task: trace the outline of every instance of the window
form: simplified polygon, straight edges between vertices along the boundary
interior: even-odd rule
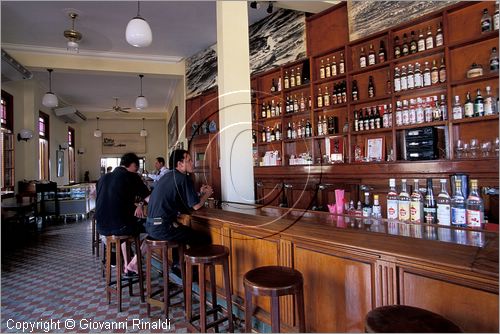
[[[110,166],[112,171],[113,169],[117,167],[121,165],[120,164],[121,157],[103,157],[105,158],[101,158],[101,174],[102,174],[106,173],[106,169]],[[138,172],[142,173],[144,169],[145,163],[145,158],[143,157],[139,157],[139,168]]]
[[[1,92],[0,127],[1,131],[0,140],[0,148],[3,152],[0,156],[0,175],[1,191],[14,191],[14,146],[13,123],[13,97],[9,94],[2,90]]]
[[[75,131],[72,127],[68,127],[68,146],[69,144],[68,153],[69,183],[73,183],[76,182],[76,176],[75,178],[76,173],[75,154]]]
[[[50,180],[50,171],[49,138],[49,116],[41,111],[39,113],[38,132],[39,130],[39,180]]]

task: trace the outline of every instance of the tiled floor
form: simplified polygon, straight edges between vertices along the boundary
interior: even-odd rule
[[[157,307],[153,309],[151,319],[147,317],[145,304],[141,304],[138,296],[129,297],[126,289],[123,293],[122,312],[117,313],[116,300],[113,295],[111,305],[107,303],[104,290],[105,282],[101,275],[99,259],[92,255],[90,222],[85,220],[64,225],[50,227],[38,234],[31,233],[29,239],[23,238],[18,240],[17,247],[6,248],[2,245],[1,310],[1,332],[22,332],[22,328],[16,326],[34,326],[34,332],[45,332],[44,329],[50,329],[49,332],[125,332],[133,333],[154,332],[188,332],[181,303],[174,305],[170,311],[169,328],[153,328],[167,325],[165,321],[158,323],[161,312]],[[116,326],[112,330],[105,326]],[[138,295],[137,286],[133,290]]]

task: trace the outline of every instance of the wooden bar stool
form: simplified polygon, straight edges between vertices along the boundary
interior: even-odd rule
[[[192,331],[206,332],[208,328],[215,327],[215,331],[218,332],[218,325],[227,320],[228,322],[228,331],[233,333],[232,301],[229,274],[229,251],[227,247],[220,245],[210,245],[198,248],[185,250],[186,275],[186,316],[189,328]],[[222,307],[217,304],[217,299],[215,277],[215,265],[223,265],[225,295],[226,294],[227,311],[225,317],[218,319],[217,312],[222,312]],[[198,283],[199,287],[200,305],[200,315],[192,316],[192,274],[193,266],[198,266],[199,279]],[[211,311],[206,309],[206,289],[205,270],[209,266],[210,276],[212,307]],[[207,315],[214,314],[214,321],[207,325]],[[193,322],[200,319],[200,327],[196,327]]]
[[[170,302],[170,298],[173,297],[179,293],[185,291],[184,254],[184,245],[173,241],[165,241],[146,239],[146,292],[147,314],[150,317],[151,306],[161,307],[167,320],[168,318]],[[169,293],[169,289],[168,252],[169,248],[177,248],[179,252],[179,258],[181,262],[182,290],[176,292],[172,294]],[[155,291],[152,290],[151,281],[152,257],[154,250],[159,250],[161,255],[162,265],[163,288]],[[152,298],[162,292],[164,297],[160,300]]]
[[[110,304],[110,297],[111,293],[117,294],[118,313],[122,311],[121,303],[122,299],[122,288],[129,286],[129,295],[133,296],[133,284],[138,282],[140,291],[141,302],[144,302],[144,290],[143,281],[142,262],[140,248],[140,240],[139,235],[133,236],[118,236],[112,235],[110,236],[106,236],[106,293],[108,304]],[[138,278],[122,278],[123,271],[122,270],[121,248],[120,246],[123,242],[127,242],[127,250],[130,255],[130,243],[135,243],[135,252],[137,255]],[[116,265],[116,281],[111,281],[111,254],[113,245],[115,249]],[[122,283],[123,279],[127,281],[127,283]]]
[[[251,319],[253,310],[252,307],[252,296],[271,296],[271,326],[274,333],[280,332],[280,316],[279,297],[285,295],[294,295],[297,304],[299,332],[305,332],[305,317],[304,308],[303,279],[302,274],[298,271],[289,267],[277,266],[262,266],[249,271],[244,275],[245,301],[245,332],[249,333],[252,329]]]
[[[95,217],[92,217],[92,255],[96,255],[99,259],[100,254],[100,250],[99,247],[101,243],[99,233],[97,232],[96,225],[96,221]]]
[[[402,333],[438,333],[463,332],[461,328],[449,320],[440,315],[427,310],[415,307],[403,305],[391,305],[376,308],[370,311],[367,315],[365,321],[365,332],[372,333],[393,333],[397,332]]]

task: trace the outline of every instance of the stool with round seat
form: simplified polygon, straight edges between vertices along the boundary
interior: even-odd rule
[[[147,314],[150,317],[151,306],[156,306],[162,308],[166,319],[168,319],[170,302],[170,298],[173,297],[179,293],[185,291],[184,254],[184,245],[173,241],[153,240],[148,238],[145,240],[146,244],[146,292]],[[169,293],[168,250],[170,249],[178,248],[179,253],[182,281],[182,289],[172,294]],[[157,250],[160,251],[161,256],[162,268],[163,288],[155,291],[152,290],[151,278],[152,260],[153,252]],[[153,297],[160,293],[163,293],[162,301],[154,298]]]
[[[375,308],[368,313],[365,320],[365,332],[372,333],[393,333],[397,332],[402,333],[438,333],[463,332],[460,327],[449,320],[440,315],[427,310],[411,306],[403,305],[389,305]]]
[[[305,332],[305,317],[304,308],[303,279],[302,274],[298,271],[292,268],[280,266],[262,266],[249,271],[244,275],[245,301],[245,332],[251,332],[252,328],[251,319],[253,310],[252,307],[252,296],[271,296],[271,326],[274,333],[280,332],[280,316],[279,297],[286,295],[294,295],[297,305],[299,332]]]
[[[133,236],[119,236],[113,235],[109,236],[106,236],[106,293],[108,304],[110,304],[111,293],[117,294],[117,300],[118,312],[122,312],[122,288],[129,286],[129,295],[133,296],[133,289],[132,285],[135,283],[139,283],[141,302],[144,302],[144,290],[143,281],[142,262],[140,248],[140,240],[139,235]],[[122,277],[123,274],[121,252],[121,245],[123,242],[127,242],[127,250],[130,255],[130,244],[135,243],[135,253],[137,254],[138,278],[126,278]],[[113,246],[115,250],[116,264],[116,281],[111,281],[111,255]],[[123,283],[124,280],[128,282]]]
[[[206,332],[208,328],[214,327],[216,332],[218,332],[218,325],[227,320],[228,322],[228,331],[233,332],[232,300],[229,276],[229,251],[227,247],[220,245],[210,245],[201,247],[185,250],[186,275],[186,316],[189,328],[192,331]],[[217,298],[215,278],[215,265],[222,265],[224,280],[224,284],[227,307],[226,316],[218,319],[217,312],[222,312],[222,307],[217,304]],[[200,306],[200,315],[192,316],[192,274],[193,266],[198,266]],[[211,295],[212,309],[206,310],[206,288],[205,269],[209,266],[210,274]],[[207,324],[207,315],[213,314],[215,320],[211,323]],[[199,319],[200,326],[196,327],[193,322]]]

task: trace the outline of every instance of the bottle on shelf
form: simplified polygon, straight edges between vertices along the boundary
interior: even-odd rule
[[[358,113],[357,110],[354,110],[353,113],[354,117],[353,122],[354,127],[354,131],[357,132],[359,131],[358,121],[359,121],[358,117]]]
[[[409,47],[407,39],[407,36],[405,32],[403,35],[403,41],[401,49],[401,52],[402,56],[405,56],[409,54]]]
[[[336,76],[337,74],[337,69],[336,58],[337,57],[333,56],[331,67],[331,74],[332,76]]]
[[[407,80],[407,76],[406,67],[404,64],[401,69],[401,73],[400,80],[401,90],[404,91],[408,89]]]
[[[255,130],[252,130],[252,140],[253,144],[256,144],[257,141],[256,132]]]
[[[484,204],[482,199],[478,191],[478,182],[475,178],[470,181],[471,186],[471,190],[468,197],[466,201],[466,223],[468,227],[479,228],[483,226],[484,222]]]
[[[431,75],[431,85],[438,84],[439,82],[439,71],[436,62],[435,58],[432,62]]]
[[[295,82],[297,86],[300,86],[302,83],[301,72],[300,67],[297,67],[296,77]]]
[[[496,114],[495,113],[495,103],[492,95],[491,94],[491,88],[490,86],[486,86],[486,92],[484,100],[484,116]]]
[[[413,66],[412,64],[408,64],[408,68],[406,77],[407,85],[407,89],[414,89],[415,86],[414,81],[414,77]]]
[[[444,63],[444,58],[441,58],[441,61],[439,69],[439,83],[443,83],[446,82],[447,75],[446,70],[445,61]]]
[[[404,222],[406,222],[410,220],[410,197],[407,191],[407,180],[402,178],[401,183],[401,191],[398,196],[398,213],[399,211],[398,217],[399,221]]]
[[[466,100],[464,106],[464,115],[466,118],[475,116],[474,115],[474,105],[471,98],[470,92],[467,92],[466,96]]]
[[[276,111],[276,109],[274,99],[271,102],[271,117],[273,117],[277,116]]]
[[[464,114],[464,112],[461,104],[460,103],[460,99],[458,95],[455,96],[455,101],[453,105],[452,110],[453,119],[455,120],[462,119]]]
[[[276,92],[277,88],[275,83],[275,79],[273,78],[272,78],[271,91],[272,92]]]
[[[423,79],[423,86],[426,87],[431,85],[432,83],[431,74],[431,70],[429,66],[429,63],[426,61],[424,64]]]
[[[327,78],[331,77],[331,70],[330,61],[329,57],[327,57],[325,69],[325,77]]]
[[[358,89],[357,80],[353,80],[352,85],[352,93],[351,95],[352,101],[358,101],[359,97],[359,93]]]
[[[364,130],[370,130],[370,123],[371,117],[368,108],[364,108],[365,110],[365,115],[363,119],[364,121]]]
[[[474,113],[474,117],[480,117],[484,116],[484,100],[481,94],[481,90],[478,88],[476,93],[476,97],[474,101],[474,107],[473,105]]]
[[[379,195],[374,194],[373,196],[374,202],[373,200],[372,213],[372,217],[377,219],[382,218],[381,210],[381,206],[379,202]]]
[[[432,180],[433,179],[429,178],[427,180],[427,189],[424,200],[424,209],[423,207],[424,215],[424,222],[427,223],[432,224],[436,224],[437,222],[437,210],[436,203],[434,198]]]
[[[444,43],[443,33],[442,30],[442,26],[441,22],[439,22],[437,28],[436,32],[435,41],[436,47],[439,47],[443,45]]]
[[[266,107],[264,102],[262,105],[261,116],[261,118],[266,118]]]
[[[411,31],[411,38],[409,48],[409,53],[412,54],[416,53],[418,50],[417,41],[415,36],[415,32],[413,31]]]
[[[295,122],[293,122],[292,125],[292,137],[290,138],[295,139],[297,138],[297,128]]]
[[[345,80],[340,84],[341,86],[341,97],[342,103],[347,103],[347,91],[346,82]],[[337,101],[339,99],[338,95],[337,97]]]
[[[266,128],[266,142],[270,142],[272,141],[271,136],[271,131],[268,125]]]
[[[484,8],[483,11],[483,16],[482,14],[480,25],[481,23],[481,32],[484,33],[489,32],[493,29],[492,28],[491,16],[490,16],[487,8]]]
[[[296,79],[293,67],[291,70],[290,83],[290,87],[295,87],[296,84],[295,79]]]
[[[375,108],[374,117],[375,129],[380,129],[381,127],[381,118],[380,114],[379,109],[378,107],[372,107]]]
[[[344,55],[342,51],[340,55],[339,66],[339,72],[340,74],[344,74],[345,72],[345,66]]]
[[[441,100],[439,105],[441,116],[441,120],[442,120],[446,121],[448,118],[448,109],[446,99],[446,97],[443,93],[441,96]]]
[[[330,94],[327,86],[325,86],[325,89],[323,99],[323,103],[324,107],[329,107],[330,105]]]
[[[277,89],[279,93],[282,89],[282,80],[281,75],[278,79]]]
[[[323,106],[323,97],[321,89],[321,87],[318,87],[317,103],[317,107],[320,108],[324,107]]]
[[[358,123],[358,130],[360,131],[364,131],[364,118],[363,114],[362,109],[359,110]]]
[[[394,92],[397,92],[401,91],[401,86],[400,71],[398,67],[395,67],[394,72]]]
[[[305,137],[311,137],[312,135],[312,125],[309,119],[307,119],[305,127]]]
[[[493,30],[499,30],[500,20],[499,7],[499,3],[500,2],[496,1],[495,6],[495,11],[493,17]]]
[[[401,101],[396,101],[395,119],[396,125],[397,126],[402,126],[403,124],[402,116],[402,112]]]
[[[300,108],[298,98],[297,100],[296,94],[294,94],[293,105],[293,111],[295,112],[299,112]]]
[[[361,47],[360,52],[359,60],[359,64],[360,68],[363,68],[367,66],[367,58],[364,49],[364,47]]]
[[[303,112],[306,110],[306,104],[304,96],[304,95],[303,91],[301,94],[300,103],[300,111]]]
[[[390,95],[392,92],[392,82],[390,76],[390,71],[387,71],[387,78],[385,88],[386,88],[385,93],[386,95]]]
[[[339,90],[339,84],[336,84],[334,83],[332,94],[332,102],[330,103],[334,104],[341,103],[341,101],[338,101],[337,96],[337,94]]]
[[[417,123],[415,103],[415,99],[410,99],[409,112],[408,110],[409,118],[409,123],[411,124],[415,124]]]
[[[423,76],[420,68],[420,64],[417,62],[415,63],[414,76],[414,86],[415,88],[419,88],[423,87]]]
[[[400,41],[398,36],[397,35],[394,39],[394,58],[396,59],[401,57],[401,50]]]
[[[425,40],[424,35],[422,29],[420,29],[419,32],[417,47],[418,47],[418,52],[425,51]]]
[[[410,221],[414,223],[421,223],[423,220],[423,206],[424,200],[422,194],[420,193],[419,186],[419,179],[414,179],[414,185],[412,193],[410,197]]]
[[[322,124],[322,131],[323,135],[327,135],[329,133],[327,123],[326,116],[323,116],[323,120],[321,126]]]
[[[364,203],[362,209],[362,215],[364,218],[368,218],[372,216],[372,206],[370,202],[369,192],[365,192],[364,195]]]
[[[287,69],[285,72],[284,81],[284,89],[286,89],[290,88],[290,82],[288,74],[288,73]]]
[[[425,114],[424,109],[422,106],[422,99],[419,97],[417,97],[416,102],[415,111],[416,115],[416,119],[417,123],[424,123],[425,121]]]
[[[324,61],[325,60],[321,59],[321,62],[319,74],[320,79],[326,78],[325,77],[325,72]]]
[[[368,64],[369,66],[377,64],[376,63],[376,59],[375,52],[373,44],[370,44],[369,48],[368,57]]]
[[[433,38],[431,26],[428,26],[427,34],[426,39],[426,49],[428,50],[433,48],[434,46],[434,38]]]
[[[402,124],[405,125],[409,125],[410,123],[409,110],[408,106],[408,102],[407,100],[403,100],[402,118]]]
[[[425,122],[432,122],[434,118],[434,110],[433,101],[431,97],[426,97],[424,105],[424,112]]]
[[[447,191],[447,179],[440,179],[441,189],[438,195],[437,200],[437,223],[440,225],[450,226],[451,222],[451,199]]]
[[[282,135],[280,127],[280,125],[278,122],[276,128],[275,133],[275,137],[277,141],[280,141],[282,139]]]
[[[262,132],[261,138],[261,142],[264,143],[266,142],[267,136],[266,130],[265,128]]]
[[[369,76],[368,89],[368,97],[371,98],[375,97],[376,93],[375,92],[375,86],[373,81],[373,77],[371,76]]]
[[[389,191],[387,195],[387,219],[392,220],[398,219],[399,210],[398,209],[398,195],[396,189],[396,182],[394,178],[390,178],[392,179],[389,179]]]
[[[489,60],[490,66],[490,71],[493,72],[498,72],[499,70],[499,59],[496,47],[493,47],[491,52]]]
[[[292,123],[288,122],[287,133],[287,139],[292,139],[292,129],[291,124]]]
[[[466,208],[465,199],[462,193],[462,181],[458,177],[455,181],[455,190],[451,199],[451,222],[452,226],[461,227],[466,227]]]
[[[382,63],[386,61],[387,59],[387,52],[385,46],[385,44],[383,40],[381,40],[380,43],[378,54],[378,59],[379,63]]]
[[[318,116],[317,129],[317,135],[320,136],[324,135],[323,131],[322,122],[322,115],[320,115]]]

